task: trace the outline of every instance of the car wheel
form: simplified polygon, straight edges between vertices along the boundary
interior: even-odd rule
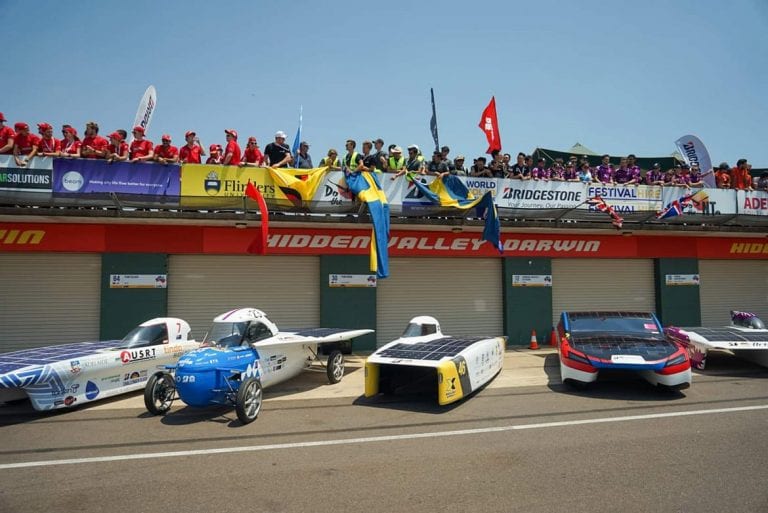
[[[254,421],[257,417],[260,411],[262,404],[262,389],[260,381],[255,378],[248,378],[240,384],[237,394],[235,404],[235,410],[238,418],[242,424],[247,424]]]
[[[329,356],[326,367],[327,375],[329,382],[333,384],[340,382],[344,374],[344,360],[342,352],[338,350],[333,350]]]
[[[169,411],[175,398],[176,388],[174,378],[170,373],[166,372],[157,373],[150,377],[145,388],[144,395],[144,402],[148,411],[154,415],[163,415]]]

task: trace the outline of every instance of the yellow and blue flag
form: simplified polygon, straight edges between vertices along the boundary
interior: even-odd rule
[[[498,216],[497,209],[490,191],[486,192],[482,197],[476,198],[459,178],[453,175],[448,175],[434,180],[427,186],[411,173],[406,177],[411,180],[424,197],[436,205],[444,207],[451,207],[466,210],[472,208],[477,208],[479,217],[485,217],[485,226],[482,239],[489,242],[502,254],[503,250],[500,239],[500,222]]]
[[[286,202],[297,208],[305,207],[312,200],[328,169],[326,166],[322,168],[308,169],[280,168],[267,168],[270,176],[276,186],[275,199],[278,204]]]
[[[389,276],[388,265],[388,248],[390,228],[390,216],[389,207],[386,196],[375,174],[366,172],[354,172],[346,175],[345,179],[348,187],[360,200],[366,203],[372,220],[372,229],[370,251],[370,272],[376,272],[378,278],[385,278]]]

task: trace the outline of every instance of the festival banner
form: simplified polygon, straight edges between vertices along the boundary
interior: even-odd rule
[[[706,148],[700,139],[693,135],[686,135],[675,141],[678,150],[682,155],[686,163],[690,165],[697,165],[702,173],[702,180],[707,188],[716,188],[715,178],[713,173],[708,173],[712,168],[711,159]]]
[[[53,195],[67,195],[110,194],[108,193],[139,195],[155,198],[159,196],[177,198],[180,192],[180,166],[149,163],[112,162],[96,159],[56,159],[53,165]]]
[[[609,204],[619,215],[627,213],[642,212],[656,212],[660,210],[662,206],[662,188],[657,186],[633,185],[607,185],[591,184],[586,187],[587,191],[586,193],[588,198],[599,196]],[[592,211],[597,211],[596,207],[589,205],[585,207]]]
[[[49,157],[35,157],[23,167],[19,167],[15,161],[14,156],[10,155],[0,155],[0,194],[6,195],[4,191],[19,192],[50,193],[52,189],[52,163],[53,159]]]

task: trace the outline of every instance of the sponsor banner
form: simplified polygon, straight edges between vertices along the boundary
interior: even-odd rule
[[[163,274],[159,275],[155,274],[110,274],[110,288],[167,288],[167,275]]]
[[[250,180],[267,201],[277,199],[277,188],[266,168],[212,165],[204,164],[183,164],[181,170],[181,187],[180,192],[182,205],[217,204],[221,201],[209,201],[212,199],[216,200],[229,199],[240,199],[244,197],[247,184]]]
[[[717,259],[768,259],[768,241],[763,237],[726,237],[691,235],[604,235],[553,233],[502,233],[503,256],[492,246],[481,239],[482,233],[478,227],[476,231],[455,232],[398,229],[392,230],[388,246],[390,256],[469,257],[526,257],[535,256],[559,258],[694,258]],[[52,223],[0,223],[0,252],[91,252],[197,254],[246,254],[257,227],[243,229],[220,226],[145,225]],[[329,254],[368,255],[370,240],[370,228],[278,228],[271,230],[267,243],[269,255],[316,255]]]
[[[668,286],[696,286],[700,285],[700,275],[696,274],[665,274],[665,284]]]
[[[579,183],[505,179],[499,181],[499,192],[495,199],[496,204],[500,208],[529,209],[572,209],[581,205],[588,199],[587,192],[587,186]]]
[[[135,118],[132,126],[142,126],[147,132],[157,103],[157,94],[154,86],[150,85],[146,90],[139,104]],[[133,141],[133,137],[131,134],[130,141]]]
[[[377,287],[377,276],[374,274],[329,274],[329,287],[333,288],[342,287]]]
[[[512,275],[512,287],[552,287],[552,275]]]
[[[614,210],[618,215],[639,212],[654,212],[659,211],[662,207],[662,187],[640,185],[636,186],[632,185],[628,186],[618,185],[613,186],[609,185],[593,185],[586,186],[587,199],[599,196],[605,200]],[[586,205],[582,208],[587,208],[591,211],[598,212],[599,210],[593,205]]]
[[[53,159],[48,157],[36,157],[29,161],[25,167],[18,167],[12,155],[0,155],[0,191],[50,193],[52,189],[52,165]]]
[[[53,189],[54,195],[108,194],[109,193],[143,195],[155,197],[160,196],[178,197],[179,193],[179,166],[148,163],[109,162],[95,159],[54,159],[53,170]]]
[[[666,206],[686,195],[699,191],[701,193],[696,195],[696,201],[688,202],[682,207],[683,215],[722,215],[735,214],[737,210],[736,206],[737,202],[736,195],[733,190],[708,188],[700,189],[695,188],[689,189],[682,187],[665,187],[661,189],[662,191],[662,204]],[[703,201],[699,201],[699,197],[703,197]]]
[[[739,214],[764,216],[768,215],[768,193],[763,191],[748,191],[738,190],[736,194],[737,210]]]
[[[699,167],[701,173],[706,173],[712,169],[711,159],[706,148],[700,139],[693,135],[686,135],[675,141],[676,146],[687,164],[691,166],[696,165]],[[714,174],[711,173],[703,176],[703,182],[707,188],[715,188],[716,186]]]

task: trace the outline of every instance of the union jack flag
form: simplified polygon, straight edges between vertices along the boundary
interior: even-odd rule
[[[683,209],[690,205],[700,205],[708,200],[708,194],[704,191],[698,191],[693,193],[682,196],[666,205],[664,209],[656,214],[656,219],[664,219],[673,217],[683,215]]]
[[[623,222],[623,218],[618,215],[615,211],[600,195],[594,197],[587,200],[587,204],[593,206],[598,210],[605,213],[609,214],[612,220],[612,225],[618,230],[622,228]]]

